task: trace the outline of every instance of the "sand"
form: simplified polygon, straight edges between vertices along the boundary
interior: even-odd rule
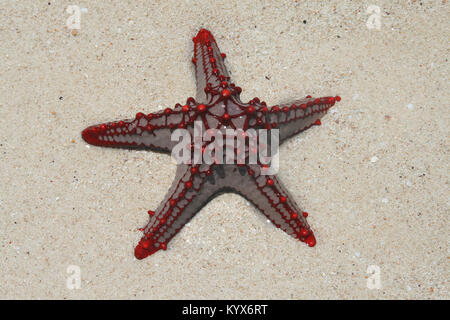
[[[190,298],[209,299],[450,299],[448,279],[449,205],[449,96],[448,75],[449,4],[445,1],[227,1],[221,4],[208,1],[149,1],[144,5],[136,2],[78,1],[3,1],[0,8],[0,232],[1,248],[0,271],[0,298],[65,299],[185,299]],[[317,247],[309,248],[268,223],[259,211],[238,195],[226,194],[211,201],[169,244],[167,249],[138,262],[132,252],[141,234],[136,230],[147,222],[147,210],[156,208],[168,189],[176,169],[167,154],[89,147],[80,137],[81,130],[91,124],[132,117],[137,111],[150,112],[176,104],[195,94],[191,39],[202,26],[212,31],[224,53],[235,83],[243,88],[242,98],[245,102],[257,95],[272,105],[310,94],[314,96],[340,95],[343,100],[322,119],[322,124],[290,139],[281,146],[280,177],[302,208],[310,213],[309,221],[317,237]],[[68,5],[78,5],[81,13],[80,29],[74,33],[66,27]],[[80,287],[74,280],[80,270]]]

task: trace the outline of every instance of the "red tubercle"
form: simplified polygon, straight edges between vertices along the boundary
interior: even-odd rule
[[[309,232],[307,229],[303,228],[301,228],[300,231],[300,235],[304,237],[308,236]]]
[[[305,241],[306,241],[307,245],[310,247],[314,247],[316,244],[316,240],[314,234],[311,232],[309,236],[307,237]]]
[[[230,96],[231,94],[230,90],[226,89],[223,89],[221,93],[222,97],[226,98]]]
[[[317,119],[314,124],[317,125],[321,125],[321,120],[319,119]]]
[[[295,219],[299,218],[298,217],[297,213],[293,212],[292,214],[291,212],[291,219],[295,220]]]
[[[269,178],[268,180],[267,178],[266,184],[269,186],[273,186],[274,185],[274,181],[273,180]]]
[[[212,42],[210,41],[215,41],[214,37],[213,36],[209,30],[205,29],[202,28],[193,39],[193,40],[195,44],[199,43],[208,45]]]
[[[304,218],[308,217],[308,212],[302,212],[303,217],[306,217]]]
[[[147,212],[149,216],[153,216],[155,213],[155,212],[151,210],[147,210],[149,211]]]
[[[190,189],[192,186],[192,181],[188,181],[185,183],[185,187],[188,189]]]
[[[149,248],[151,244],[151,240],[147,239],[148,240],[144,240],[142,243],[142,247],[145,249],[148,249]]]
[[[203,104],[199,104],[196,109],[197,109],[197,111],[201,112],[205,112],[206,110],[206,106]]]
[[[137,114],[136,112],[136,117],[134,117],[138,120],[144,117],[145,116],[142,112],[138,112]]]
[[[190,170],[192,174],[194,174],[198,173],[198,168],[196,167],[192,167]]]
[[[186,101],[187,106],[188,105],[197,103],[196,102],[195,99],[192,97],[188,97]]]
[[[137,246],[135,248],[134,254],[137,259],[141,260],[153,254],[159,250],[160,248],[155,247],[154,243],[152,240],[143,238],[144,239],[141,239]]]

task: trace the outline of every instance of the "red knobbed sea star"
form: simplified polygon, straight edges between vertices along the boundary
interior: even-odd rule
[[[240,102],[241,88],[232,83],[224,63],[225,54],[221,53],[213,36],[208,30],[203,29],[193,38],[194,46],[194,56],[192,61],[195,66],[197,86],[196,99],[189,97],[184,105],[177,104],[172,108],[149,114],[137,113],[134,119],[104,123],[86,128],[82,133],[83,139],[88,143],[99,146],[131,148],[135,147],[167,152],[171,152],[177,141],[171,141],[171,133],[179,128],[186,129],[192,136],[195,121],[200,121],[205,131],[212,128],[222,130],[227,128],[248,130],[255,129],[279,130],[279,139],[281,143],[289,137],[313,126],[321,124],[320,119],[335,102],[340,100],[340,96],[316,98],[310,96],[284,104],[267,107],[266,103],[255,97],[247,103]],[[221,192],[231,191],[240,194],[256,206],[277,227],[312,247],[316,244],[315,237],[306,220],[308,214],[300,209],[294,200],[275,175],[263,175],[265,166],[259,162],[252,164],[248,162],[241,164],[178,164],[174,181],[163,201],[155,211],[149,211],[149,222],[143,230],[143,235],[135,250],[135,258],[142,259],[161,249],[166,250],[168,243],[180,230],[208,201]],[[246,160],[250,150],[246,149]]]

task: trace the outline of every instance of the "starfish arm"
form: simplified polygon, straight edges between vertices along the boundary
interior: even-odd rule
[[[173,109],[169,108],[153,113],[146,115],[140,112],[132,119],[110,122],[91,126],[82,131],[82,137],[87,143],[98,146],[132,148],[145,148],[162,151],[170,152],[177,141],[171,141],[171,134],[174,129],[179,128],[185,128],[189,123],[189,113],[182,111],[195,105],[194,99],[190,98],[185,106],[177,104]]]
[[[159,206],[155,212],[149,210],[150,220],[144,229],[144,234],[135,249],[135,258],[143,259],[161,249],[165,250],[168,243],[195,214],[218,192],[231,190],[237,192],[248,200],[264,213],[269,220],[288,234],[305,242],[310,246],[314,246],[316,242],[314,235],[307,222],[304,214],[276,176],[270,175],[260,175],[260,165],[239,166],[235,165],[216,166],[202,165],[178,165],[176,177],[164,200]]]
[[[247,165],[240,168],[239,174],[235,174],[230,178],[233,182],[233,189],[244,197],[256,207],[277,227],[281,229],[293,237],[305,242],[310,246],[314,246],[316,242],[314,235],[306,220],[306,214],[299,207],[293,198],[285,188],[277,177],[273,175],[261,175],[260,165]]]
[[[215,91],[217,91],[223,81],[229,81],[230,79],[227,69],[224,63],[225,54],[221,53],[219,48],[212,34],[207,30],[201,29],[193,39],[194,45],[194,56],[192,60],[195,66],[195,72],[197,87],[196,100],[200,103],[209,103]]]
[[[340,101],[340,96],[332,97],[313,98],[309,96],[304,99],[293,101],[293,102],[280,105],[272,106],[266,116],[266,127],[277,128],[280,130],[280,143],[293,135],[305,130],[314,125],[319,125],[321,124],[320,120],[335,103],[336,101]]]
[[[209,165],[178,165],[176,177],[164,200],[159,206],[155,212],[149,211],[150,219],[144,230],[144,234],[135,249],[135,257],[138,259],[143,259],[161,249],[166,250],[167,244],[196,213],[211,199],[217,189],[213,180],[207,178],[211,173]]]

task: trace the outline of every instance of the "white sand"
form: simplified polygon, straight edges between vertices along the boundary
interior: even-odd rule
[[[449,209],[449,97],[448,74],[449,4],[444,1],[345,1],[315,2],[275,1],[262,4],[241,0],[212,5],[210,1],[163,1],[159,4],[95,4],[91,1],[28,1],[3,1],[0,8],[0,232],[1,248],[0,271],[0,298],[279,298],[284,299],[325,298],[392,298],[449,299],[448,275]],[[150,112],[180,102],[196,93],[191,62],[192,38],[201,26],[211,30],[223,51],[235,82],[243,88],[243,101],[258,96],[272,104],[309,94],[316,96],[340,94],[343,99],[322,121],[323,125],[292,138],[282,146],[280,176],[302,208],[310,213],[309,221],[316,234],[318,244],[313,250],[267,223],[261,213],[238,195],[226,194],[210,202],[168,245],[168,250],[139,261],[134,258],[133,249],[141,235],[135,230],[147,222],[147,209],[155,209],[169,187],[176,170],[169,156],[148,152],[89,147],[80,137],[81,130],[91,124],[131,117],[138,111]],[[78,4],[82,10],[81,30],[74,37],[65,25],[69,4]],[[68,265],[81,267],[81,289],[69,290],[66,285]],[[380,6],[380,30],[368,29],[366,9],[372,4]],[[367,268],[372,265],[380,267],[380,289],[368,289]]]

